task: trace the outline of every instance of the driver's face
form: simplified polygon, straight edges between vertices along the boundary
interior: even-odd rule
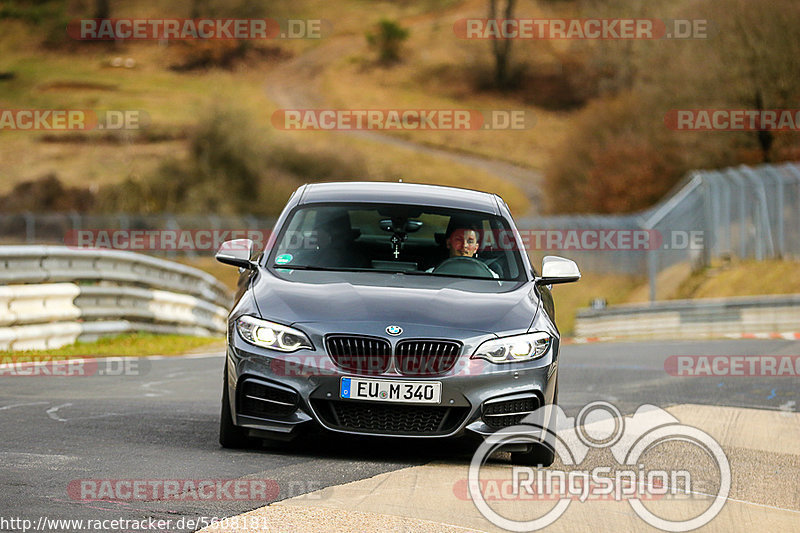
[[[451,257],[456,257],[460,256],[469,257],[473,257],[477,251],[479,246],[477,231],[466,229],[456,229],[451,235],[447,242],[447,246]]]

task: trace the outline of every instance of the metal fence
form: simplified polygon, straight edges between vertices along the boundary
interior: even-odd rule
[[[691,171],[675,191],[655,206],[643,212],[628,216],[568,216],[518,220],[519,227],[557,228],[562,232],[573,228],[582,229],[627,231],[646,231],[649,240],[646,246],[604,250],[576,249],[548,250],[543,253],[554,253],[576,260],[584,271],[623,273],[648,276],[650,283],[650,300],[656,300],[656,279],[661,272],[677,264],[684,264],[696,268],[709,265],[714,258],[732,258],[762,260],[773,258],[800,258],[800,162],[774,165],[742,166],[720,170]]]
[[[661,272],[677,264],[690,265],[695,268],[709,264],[713,258],[800,258],[800,163],[784,163],[779,165],[743,166],[719,170],[691,171],[672,194],[650,209],[630,215],[558,216],[517,219],[517,227],[528,234],[543,237],[540,243],[530,241],[529,252],[536,261],[549,254],[565,256],[576,261],[584,272],[622,273],[649,277],[651,301],[656,298],[656,279]],[[63,244],[67,233],[86,229],[129,230],[219,230],[244,231],[270,232],[275,220],[246,216],[238,217],[171,215],[0,214],[0,244],[37,243]],[[213,253],[213,249],[199,251],[195,246],[180,250],[158,249],[145,251],[161,255]],[[646,242],[633,243],[617,237],[637,232],[647,237]],[[601,241],[613,235],[607,246]]]
[[[49,244],[70,245],[71,236],[82,230],[92,230],[96,235],[105,232],[112,233],[117,230],[134,232],[138,230],[149,231],[173,230],[178,231],[213,231],[220,239],[233,232],[270,232],[276,219],[247,216],[185,215],[160,214],[154,215],[121,214],[38,213],[25,213],[10,215],[0,214],[0,244]],[[193,246],[150,247],[130,250],[165,256],[185,255],[194,256],[208,252],[213,254],[216,249],[200,250]],[[110,247],[115,248],[113,241]]]

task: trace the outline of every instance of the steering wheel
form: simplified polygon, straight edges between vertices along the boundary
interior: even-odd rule
[[[482,260],[486,266],[496,273],[502,277],[504,271],[502,266],[500,262],[502,258],[500,257],[495,257],[493,258],[488,258]],[[497,268],[493,268],[494,265]]]
[[[494,278],[494,274],[492,270],[481,261],[475,258],[462,256],[456,256],[445,260],[433,269],[432,273],[439,274],[460,275],[478,277]]]

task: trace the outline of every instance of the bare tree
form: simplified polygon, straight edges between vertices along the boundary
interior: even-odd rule
[[[105,19],[110,18],[110,4],[109,0],[95,0],[94,18],[99,19]]]
[[[741,0],[728,0],[714,6],[719,24],[719,33],[712,42],[715,46],[720,68],[716,73],[724,96],[730,101],[761,111],[768,109],[796,107],[797,99],[800,95],[800,42],[796,29],[800,21],[800,7],[793,0],[776,0],[765,4],[748,2]],[[769,162],[772,158],[771,151],[775,138],[774,133],[766,128],[754,133],[764,161]]]
[[[209,8],[209,4],[208,0],[192,0],[190,11],[190,18],[200,18],[205,16],[209,16],[210,11]]]
[[[508,86],[510,79],[510,55],[512,39],[499,37],[491,38],[492,51],[495,61],[495,84],[502,89]],[[505,0],[505,6],[502,19],[512,19],[516,0]],[[489,20],[497,19],[498,5],[497,0],[489,0]]]

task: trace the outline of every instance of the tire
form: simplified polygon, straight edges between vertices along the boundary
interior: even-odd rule
[[[222,447],[233,449],[239,449],[248,447],[252,441],[247,435],[247,430],[234,424],[231,414],[231,407],[229,399],[229,392],[227,374],[227,360],[223,375],[223,389],[222,396],[219,433],[219,442]]]
[[[531,450],[527,452],[511,452],[511,459],[512,463],[517,465],[532,466],[547,467],[551,466],[555,458],[555,452],[548,446],[544,444],[535,444]]]
[[[550,467],[555,459],[555,451],[547,445],[543,443],[533,445],[532,449],[527,452],[511,452],[511,459],[512,463],[519,465],[529,466]],[[557,405],[558,393],[558,386],[556,383],[553,400],[553,405]]]

